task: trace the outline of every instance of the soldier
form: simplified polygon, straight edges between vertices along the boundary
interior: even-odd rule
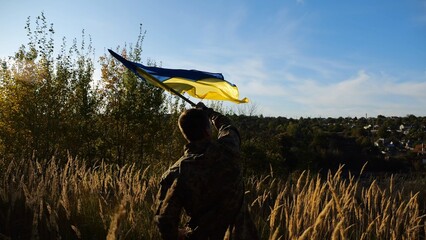
[[[200,102],[196,108],[185,110],[180,116],[178,122],[179,127],[184,137],[188,142],[184,149],[184,154],[162,177],[160,189],[157,196],[157,204],[155,221],[163,239],[223,239],[226,232],[227,238],[238,239],[258,239],[256,228],[249,215],[247,205],[244,200],[244,186],[240,158],[240,136],[237,129],[231,123],[229,119]],[[185,228],[179,228],[182,208],[191,219],[186,224]],[[218,132],[218,138],[215,142],[212,138],[211,121]]]

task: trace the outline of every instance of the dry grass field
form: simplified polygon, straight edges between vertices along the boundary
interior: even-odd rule
[[[119,167],[110,164],[100,163],[93,167],[87,165],[82,161],[70,157],[66,163],[59,164],[59,160],[41,161],[22,161],[6,162],[0,159],[0,239],[159,239],[153,221],[153,207],[161,174],[167,168],[163,166],[149,166],[141,170],[133,165]],[[414,180],[406,180],[391,176],[387,178],[364,180],[354,176],[343,176],[342,169],[323,177],[307,172],[296,174],[285,179],[278,178],[272,173],[266,176],[246,176],[246,200],[250,204],[252,216],[257,225],[261,239],[424,239],[426,234],[426,222],[424,202],[424,192],[419,191],[426,185],[424,179]]]

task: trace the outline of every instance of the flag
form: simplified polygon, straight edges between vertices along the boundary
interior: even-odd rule
[[[239,99],[239,92],[237,86],[225,80],[222,74],[218,73],[212,73],[195,70],[171,69],[145,66],[139,63],[132,62],[127,60],[113,51],[109,49],[108,50],[111,54],[139,77],[156,86],[164,89],[170,91],[170,88],[179,94],[188,93],[190,96],[202,99],[215,100],[226,100],[238,103],[246,103],[249,101],[247,98]]]

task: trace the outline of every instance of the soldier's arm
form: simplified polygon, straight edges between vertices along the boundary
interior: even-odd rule
[[[239,151],[240,147],[240,143],[241,143],[239,131],[237,129],[231,122],[229,118],[217,112],[213,111],[213,112],[210,118],[211,118],[213,124],[216,128],[218,131],[218,141],[222,143],[224,143],[229,147],[236,151]]]
[[[239,151],[241,141],[239,132],[235,126],[232,123],[229,118],[225,116],[218,112],[217,112],[210,108],[208,108],[201,102],[197,104],[197,107],[202,108],[207,114],[212,122],[213,126],[218,130],[218,141],[225,144],[229,147],[236,151]]]

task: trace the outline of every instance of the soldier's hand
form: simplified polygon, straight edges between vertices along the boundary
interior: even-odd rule
[[[213,112],[213,109],[211,108],[206,107],[204,103],[200,102],[196,105],[197,110],[198,109],[202,109],[208,116],[210,118]]]
[[[207,108],[203,102],[198,102],[196,106],[197,109],[201,109],[205,110]]]
[[[188,232],[189,231],[185,228],[179,228],[178,231],[178,240],[182,240],[186,239],[186,235]]]

